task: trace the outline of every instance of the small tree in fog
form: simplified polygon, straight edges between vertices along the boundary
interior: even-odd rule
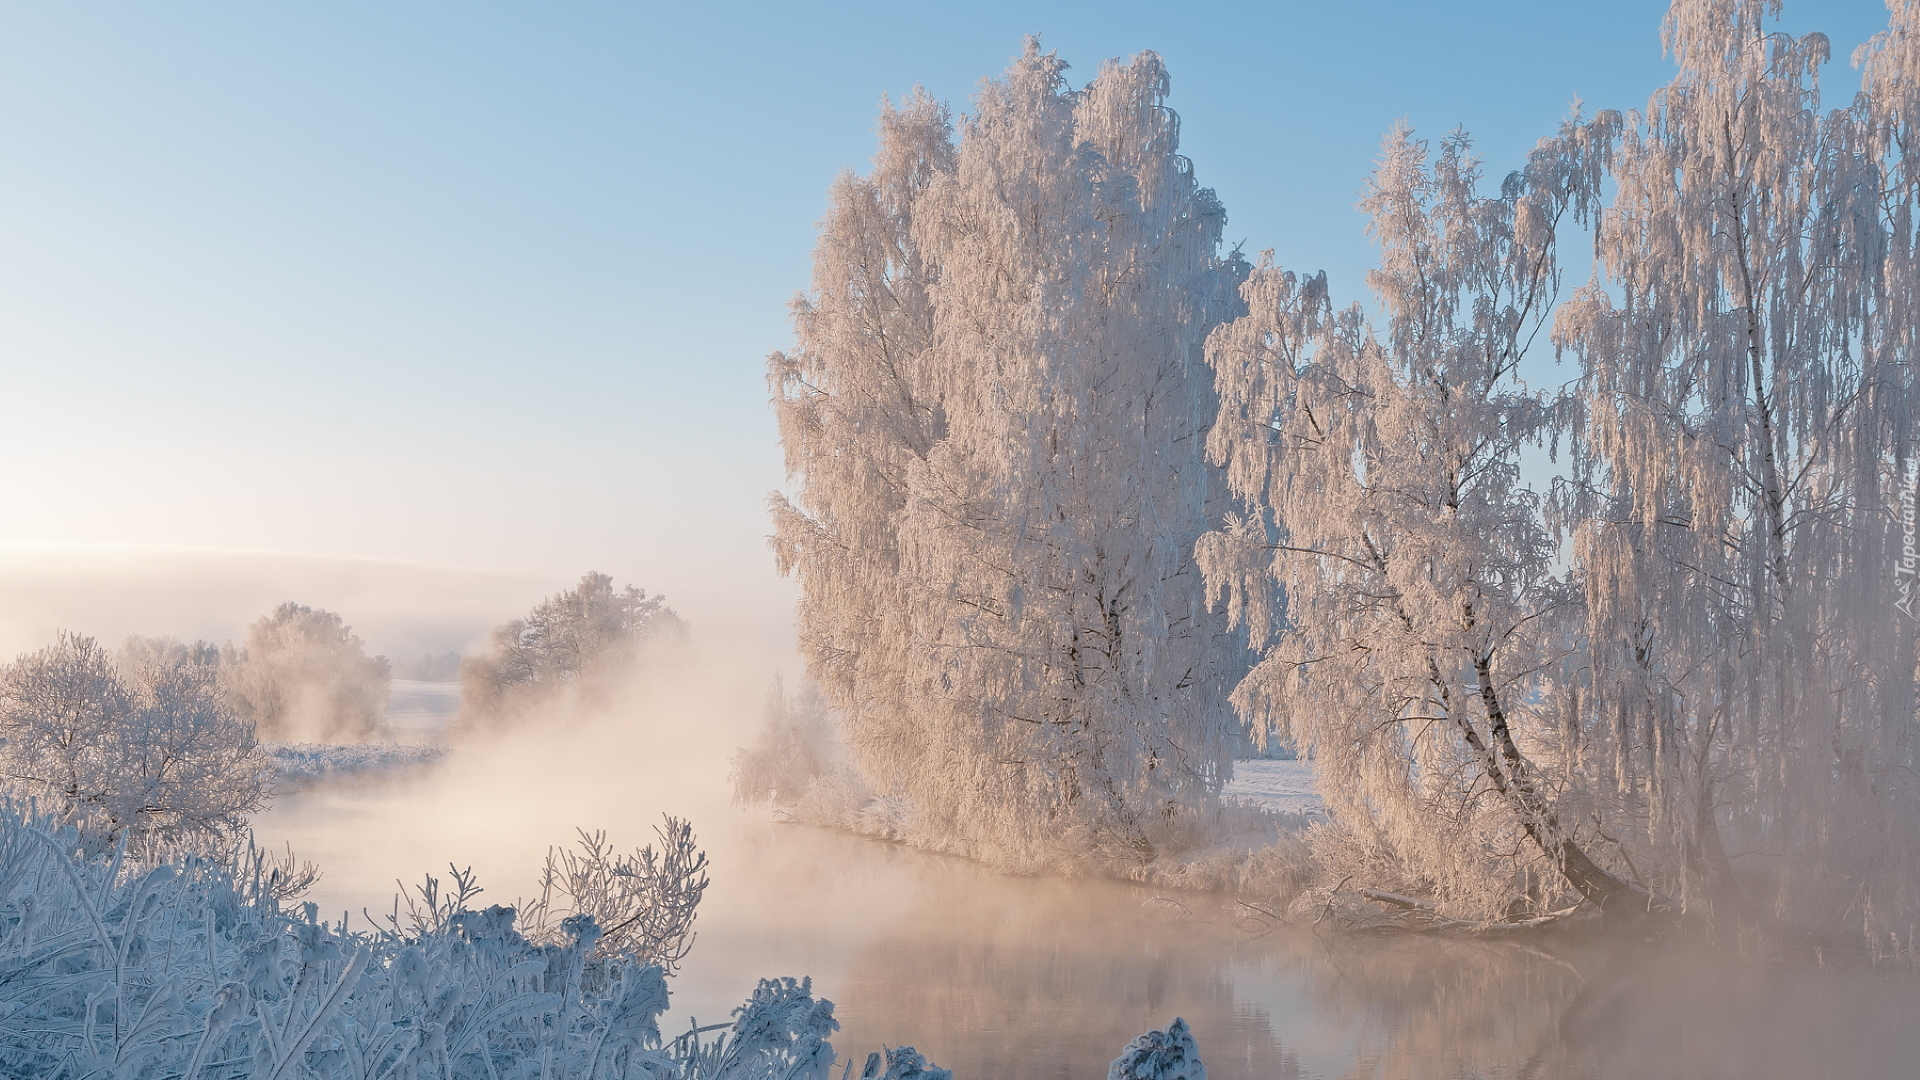
[[[545,599],[524,618],[513,620],[493,630],[486,653],[461,663],[462,707],[456,726],[467,730],[515,720],[536,704],[568,691],[593,688],[603,677],[628,670],[644,645],[663,637],[680,637],[685,625],[660,598],[631,585],[617,590],[607,574],[587,573],[575,589]]]
[[[808,682],[798,694],[789,694],[778,677],[767,694],[762,726],[754,742],[733,754],[731,770],[736,799],[744,803],[769,802],[783,806],[797,802],[812,783],[840,764],[832,707],[816,686]]]
[[[385,658],[367,655],[364,645],[336,613],[288,602],[249,626],[245,651],[229,656],[228,688],[239,711],[255,724],[260,737],[271,741],[355,742],[375,738],[382,732],[392,679]]]
[[[63,632],[53,646],[21,657],[0,672],[0,773],[14,792],[69,811],[92,827],[114,834],[126,832],[175,836],[231,833],[267,802],[269,771],[264,755],[255,746],[252,724],[235,712],[220,690],[217,654],[205,644],[188,647],[172,641],[139,641],[128,650],[132,662],[123,670],[93,639]]]

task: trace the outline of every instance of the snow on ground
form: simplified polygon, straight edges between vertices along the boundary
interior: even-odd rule
[[[447,751],[442,747],[383,743],[348,744],[294,743],[263,744],[274,765],[277,787],[284,792],[352,774],[364,774],[429,765],[443,757]]]
[[[284,792],[343,777],[421,767],[434,763],[448,751],[440,744],[447,724],[459,707],[459,683],[393,680],[386,722],[392,742],[353,744],[296,743],[271,743],[263,745],[274,765],[277,787]]]
[[[1233,780],[1225,786],[1222,796],[1272,810],[1293,813],[1325,812],[1325,804],[1315,787],[1311,762],[1302,760],[1280,760],[1255,759],[1235,761]]]

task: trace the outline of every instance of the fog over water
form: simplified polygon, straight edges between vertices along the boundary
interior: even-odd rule
[[[1920,1078],[1920,807],[1912,518],[1919,453],[1920,2],[1671,3],[1559,4],[1182,4],[704,5],[253,5],[9,5],[0,37],[0,236],[1,656],[112,654],[133,634],[235,645],[221,665],[125,661],[64,684],[93,711],[31,704],[4,718],[5,784],[158,831],[227,793],[225,830],[260,804],[250,731],[286,761],[409,762],[289,787],[251,821],[259,844],[315,864],[324,916],[379,927],[401,889],[472,868],[482,908],[531,896],[548,850],[601,830],[619,851],[653,842],[663,815],[690,821],[712,875],[661,1031],[722,1025],[762,978],[806,976],[836,1010],[842,1061],[910,1043],[957,1078],[1099,1078],[1130,1038],[1184,1016],[1212,1079]],[[1284,924],[1235,898],[1098,878],[1038,877],[808,825],[733,801],[729,758],[755,738],[771,683],[802,688],[801,643],[876,760],[872,781],[960,835],[1190,855],[1147,830],[1204,806],[1213,777],[1262,701],[1327,779],[1261,763],[1261,795],[1347,814],[1307,859],[1217,863],[1313,879],[1308,918]],[[270,963],[247,968],[258,1030],[218,1037],[268,1049],[279,1065],[214,1067],[216,1002],[232,1000],[214,903],[201,904],[206,979],[129,978],[143,906],[49,902],[37,870],[8,925],[27,960],[0,966],[1,1079],[16,1041],[89,1078],[129,1065],[166,1080],[285,1075],[349,1047],[291,1042],[311,947],[285,995]],[[459,658],[513,652],[511,625],[591,571],[665,599],[691,640],[653,645],[631,678],[446,746]],[[1660,908],[1667,938],[1367,936],[1328,912],[1366,886],[1410,892],[1498,932],[1501,914]],[[392,689],[384,728],[318,722],[322,676],[276,682],[247,628],[286,602],[345,620],[354,688]],[[523,1046],[586,1045],[556,968],[526,982],[502,1055],[477,1019],[465,1068],[575,1074]],[[520,637],[563,657],[525,684],[526,700],[600,677],[579,637]],[[142,1066],[120,1040],[139,988],[157,1062],[204,1024],[192,1067]],[[93,968],[42,948],[34,911],[93,921]],[[426,975],[387,1018],[432,1072]],[[438,938],[470,1016],[487,1018],[470,942]],[[825,706],[767,746],[766,759],[810,763]],[[25,765],[38,730],[97,784]],[[1693,920],[1769,940],[1743,953],[1689,937]],[[83,1063],[95,1039],[112,1012],[112,1070]],[[42,1008],[19,989],[42,976],[73,1002]],[[122,656],[199,656],[155,641]],[[328,736],[403,745],[298,746]]]
[[[912,1044],[961,1078],[1098,1078],[1128,1038],[1186,1016],[1214,1080],[1301,1077],[1909,1077],[1920,1054],[1920,987],[1912,977],[1850,968],[1743,964],[1660,945],[1557,944],[1538,948],[1465,941],[1363,939],[1304,926],[1275,931],[1241,920],[1227,897],[1168,894],[1113,881],[1007,877],[972,863],[813,828],[773,824],[767,809],[731,805],[727,757],[754,733],[772,672],[792,668],[776,607],[728,610],[689,604],[694,645],[654,660],[612,704],[558,711],[493,742],[464,746],[430,770],[283,795],[255,824],[263,844],[288,845],[324,872],[311,897],[333,918],[391,910],[396,883],[471,865],[485,888],[480,903],[510,903],[532,891],[546,849],[588,827],[627,847],[647,842],[663,812],[690,818],[713,863],[693,951],[673,983],[667,1030],[723,1022],[762,976],[811,976],[843,1025],[833,1044],[856,1064],[877,1046]],[[230,639],[273,603],[291,598],[337,608],[380,651],[458,649],[565,580],[245,553],[39,550],[13,550],[0,559],[0,587],[10,601],[0,633],[13,651],[40,647],[60,625],[113,640],[130,631]],[[430,742],[456,699],[452,685],[397,680],[389,718],[402,742]]]
[[[647,842],[662,812],[691,818],[713,864],[693,952],[674,982],[668,1028],[723,1022],[760,977],[810,975],[843,1024],[834,1046],[856,1063],[878,1046],[912,1044],[960,1077],[1096,1077],[1131,1036],[1184,1015],[1193,1026],[1211,1077],[1693,1077],[1906,1076],[1920,1051],[1920,988],[1912,978],[1852,970],[1738,964],[1658,946],[1570,944],[1546,948],[1465,941],[1363,939],[1294,926],[1273,932],[1241,918],[1226,897],[1174,894],[1106,880],[1005,877],[977,864],[813,828],[775,824],[764,809],[730,805],[726,757],[753,728],[765,686],[754,673],[691,648],[657,660],[618,704],[562,715],[489,744],[460,748],[442,765],[423,773],[285,795],[257,824],[258,838],[318,863],[325,874],[311,897],[331,914],[390,911],[395,882],[471,865],[486,890],[480,903],[509,903],[531,891],[547,845],[570,840],[576,827],[603,829],[624,846]]]

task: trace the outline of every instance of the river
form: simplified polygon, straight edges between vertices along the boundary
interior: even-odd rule
[[[545,844],[564,838],[572,822],[606,828],[621,843],[641,843],[662,808],[692,816],[713,863],[694,950],[675,981],[671,1028],[721,1021],[763,975],[811,976],[843,1025],[834,1046],[856,1062],[878,1046],[911,1044],[961,1078],[1098,1078],[1129,1037],[1184,1015],[1213,1078],[1536,1077],[1909,1077],[1920,1074],[1920,984],[1913,977],[1856,969],[1740,964],[1663,945],[1623,943],[1545,948],[1421,939],[1368,939],[1241,920],[1225,898],[1166,893],[1113,881],[1003,877],[975,864],[809,827],[782,825],[716,797],[710,774],[676,785],[652,763],[629,763],[633,775],[651,778],[624,788],[602,766],[568,782],[568,752],[542,757],[524,744],[420,774],[288,795],[257,823],[262,842],[289,845],[327,871],[312,897],[328,911],[379,912],[394,894],[394,879],[471,863],[490,890],[480,902],[507,902],[530,887]]]

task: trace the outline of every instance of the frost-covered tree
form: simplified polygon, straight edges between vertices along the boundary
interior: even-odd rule
[[[269,759],[256,744],[254,725],[236,709],[224,689],[215,649],[203,641],[189,646],[169,639],[147,640],[144,648],[123,647],[119,667],[137,707],[116,770],[124,807],[117,817],[139,828],[157,828],[170,833],[232,833],[268,802],[272,777]]]
[[[1264,264],[1243,287],[1249,313],[1213,334],[1208,355],[1218,372],[1223,414],[1211,443],[1247,513],[1199,545],[1213,587],[1265,654],[1235,696],[1258,729],[1270,724],[1312,753],[1336,823],[1328,856],[1489,915],[1528,891],[1529,868],[1605,907],[1645,902],[1645,892],[1600,863],[1590,851],[1598,839],[1563,812],[1547,709],[1553,668],[1569,651],[1569,599],[1535,494],[1520,481],[1521,454],[1549,428],[1553,403],[1516,382],[1520,362],[1551,316],[1557,282],[1556,226],[1593,210],[1615,113],[1570,122],[1492,195],[1480,193],[1480,168],[1464,135],[1449,137],[1434,157],[1405,128],[1390,134],[1364,203],[1382,260],[1370,279],[1384,326],[1377,334],[1359,307],[1334,311],[1322,277],[1305,280]]]
[[[517,721],[526,711],[565,692],[593,692],[604,679],[626,673],[649,641],[682,636],[685,627],[660,596],[650,596],[636,587],[616,588],[608,575],[588,572],[574,589],[542,600],[525,618],[511,620],[492,631],[486,653],[461,662],[462,705],[455,728],[467,731]]]
[[[0,671],[0,771],[12,793],[38,799],[43,806],[70,812],[83,827],[110,837],[126,833],[172,837],[202,837],[232,833],[267,802],[270,768],[255,744],[252,724],[235,712],[220,689],[217,653],[205,645],[190,648],[171,641],[136,640],[127,651],[130,661],[123,670],[92,638],[62,633],[54,646],[21,657]]]
[[[1916,11],[1896,1],[1893,28],[1865,51],[1864,93],[1851,109],[1821,113],[1816,76],[1829,51],[1825,36],[1790,37],[1767,29],[1780,4],[1751,0],[1678,0],[1667,17],[1666,40],[1680,73],[1628,126],[1612,170],[1618,193],[1603,217],[1597,253],[1608,280],[1585,290],[1562,312],[1556,336],[1582,363],[1579,421],[1570,428],[1577,472],[1565,502],[1586,594],[1584,697],[1568,749],[1590,782],[1591,813],[1656,886],[1693,911],[1770,915],[1863,931],[1878,949],[1906,934],[1920,899],[1920,783],[1914,779],[1914,633],[1893,600],[1901,585],[1901,466],[1913,458],[1914,193],[1904,156],[1914,105]]]
[[[843,175],[834,185],[816,249],[811,292],[794,303],[798,348],[769,357],[769,370],[788,473],[802,479],[797,502],[773,495],[774,551],[781,569],[801,582],[798,628],[814,682],[858,719],[850,725],[850,737],[878,761],[887,749],[919,741],[922,711],[929,706],[912,677],[920,649],[910,606],[913,582],[902,572],[899,521],[909,498],[909,476],[945,431],[945,416],[924,369],[935,331],[928,287],[940,267],[923,256],[913,225],[916,210],[933,180],[953,171],[950,112],[921,91],[900,107],[884,105],[879,123],[880,147],[870,176]]]
[[[1863,51],[1863,93],[1847,110],[1820,112],[1817,76],[1827,41],[1768,32],[1779,5],[1758,0],[1677,0],[1665,28],[1680,74],[1639,114],[1573,127],[1542,145],[1496,198],[1479,197],[1451,147],[1424,170],[1404,138],[1392,140],[1368,201],[1384,260],[1374,279],[1386,328],[1377,338],[1358,313],[1330,314],[1319,285],[1263,268],[1246,287],[1252,313],[1213,339],[1227,411],[1214,443],[1250,513],[1203,548],[1210,575],[1268,649],[1239,703],[1280,717],[1314,749],[1339,822],[1332,853],[1366,876],[1394,875],[1490,914],[1504,898],[1545,900],[1525,853],[1586,899],[1615,911],[1625,902],[1752,928],[1810,930],[1882,954],[1908,952],[1920,893],[1920,782],[1916,782],[1913,597],[1913,356],[1916,286],[1914,188],[1904,153],[1920,110],[1920,9],[1897,1],[1890,30]],[[1552,400],[1505,381],[1552,302],[1555,221],[1597,208],[1596,277],[1552,317],[1553,344],[1580,364],[1576,384]],[[1571,471],[1545,506],[1519,481],[1519,462],[1545,437],[1571,449]]]
[[[391,685],[390,669],[384,657],[367,656],[364,644],[338,614],[287,602],[249,626],[245,648],[227,655],[227,686],[236,707],[255,725],[261,739],[283,742],[357,742],[376,738],[383,732]]]
[[[108,655],[93,639],[62,632],[55,645],[20,657],[0,674],[0,724],[6,729],[5,766],[10,784],[70,805],[99,801],[112,786],[110,749],[117,743],[117,733],[129,726],[136,705]]]
[[[776,503],[776,551],[803,585],[802,628],[813,674],[846,717],[852,745],[875,785],[909,798],[926,836],[1023,855],[1054,841],[1136,858],[1150,857],[1158,824],[1214,794],[1228,767],[1233,722],[1223,700],[1238,657],[1206,602],[1191,543],[1218,520],[1224,493],[1203,453],[1215,401],[1202,350],[1206,333],[1234,305],[1238,266],[1218,253],[1224,212],[1177,152],[1177,120],[1165,106],[1167,73],[1153,53],[1106,66],[1083,91],[1066,87],[1063,62],[1032,44],[1002,79],[985,84],[951,146],[944,111],[921,98],[882,116],[883,147],[872,178],[841,181],[815,260],[815,297],[799,307],[799,349],[771,362],[797,501]]]
[[[838,727],[829,705],[817,687],[808,682],[797,695],[787,693],[783,680],[776,678],[768,693],[760,729],[752,743],[737,750],[731,760],[731,777],[737,800],[744,803],[771,802],[777,806],[791,806],[805,795],[809,787],[831,773],[844,769]]]

